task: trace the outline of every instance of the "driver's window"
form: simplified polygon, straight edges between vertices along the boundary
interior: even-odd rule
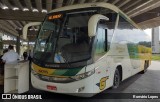
[[[105,24],[106,20],[100,20],[98,24],[97,33],[96,37],[96,41],[95,54],[94,53],[95,57],[95,61],[102,57],[105,53],[106,55],[107,50],[108,46],[107,48],[108,44],[107,41],[108,43],[107,39],[108,41],[107,36],[107,25]]]
[[[96,54],[100,54],[105,52],[105,29],[100,27],[98,27],[97,32],[96,45]]]

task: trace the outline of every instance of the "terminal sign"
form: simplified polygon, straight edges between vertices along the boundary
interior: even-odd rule
[[[50,20],[57,19],[62,17],[62,14],[58,14],[56,15],[52,15],[47,18]]]

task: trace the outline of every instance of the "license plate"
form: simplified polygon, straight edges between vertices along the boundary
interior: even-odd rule
[[[50,90],[57,90],[57,87],[55,86],[47,85],[47,89]]]

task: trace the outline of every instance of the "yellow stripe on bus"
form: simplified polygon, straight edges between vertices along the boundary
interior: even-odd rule
[[[51,77],[54,72],[55,70],[56,72],[56,69],[52,69],[46,68],[41,67],[33,63],[32,64],[32,69],[38,73],[43,75],[50,76],[51,74]]]

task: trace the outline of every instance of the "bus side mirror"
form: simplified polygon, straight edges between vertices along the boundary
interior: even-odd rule
[[[26,24],[23,28],[23,38],[26,39],[27,39],[28,29],[30,26],[36,26],[41,25],[41,22],[33,22]]]
[[[94,15],[89,19],[88,24],[88,36],[91,37],[95,36],[97,31],[97,26],[100,19],[108,21],[109,19],[109,18],[103,15],[99,14],[96,14]]]

